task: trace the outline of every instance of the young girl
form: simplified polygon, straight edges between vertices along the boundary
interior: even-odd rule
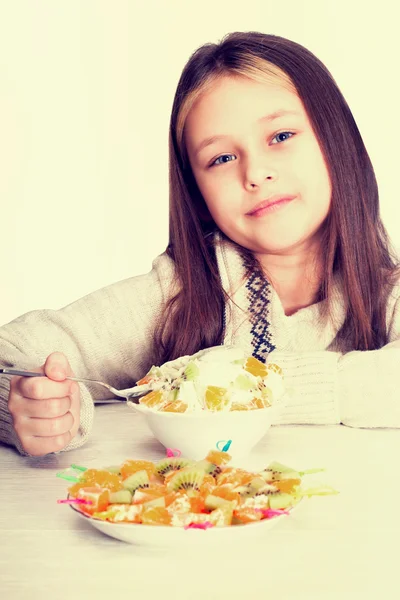
[[[65,380],[66,375],[86,376],[106,381],[119,388],[132,386],[151,366],[219,344],[236,344],[263,361],[271,360],[282,366],[287,384],[296,391],[278,423],[343,424],[355,427],[400,427],[397,375],[400,367],[400,290],[398,264],[394,258],[379,213],[377,185],[371,163],[350,110],[327,69],[304,47],[280,37],[253,32],[229,34],[220,44],[205,44],[192,55],[180,78],[173,105],[170,127],[170,240],[166,252],[155,260],[152,271],[97,291],[60,310],[33,311],[0,328],[0,362],[4,365],[43,371],[47,378],[0,378],[0,440],[16,446],[20,452],[35,455],[75,448],[88,439],[93,417],[93,402],[102,392]]]

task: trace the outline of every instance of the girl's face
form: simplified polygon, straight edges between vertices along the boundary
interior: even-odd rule
[[[198,99],[188,115],[184,135],[190,162],[198,187],[217,226],[233,241],[261,256],[267,254],[291,254],[315,248],[320,228],[329,211],[331,196],[331,184],[326,164],[302,103],[298,96],[284,88],[243,78],[224,77]]]

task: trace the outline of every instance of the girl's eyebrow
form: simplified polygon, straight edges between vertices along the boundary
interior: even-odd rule
[[[259,123],[270,122],[277,119],[287,115],[292,115],[301,116],[299,112],[294,110],[285,110],[277,110],[270,114],[264,116],[260,118],[255,122]],[[228,135],[221,135],[223,134],[211,136],[206,138],[200,143],[195,151],[195,158],[206,147],[211,145],[219,141],[231,137]]]

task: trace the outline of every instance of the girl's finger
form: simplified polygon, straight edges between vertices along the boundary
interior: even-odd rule
[[[43,366],[43,372],[49,377],[58,381],[60,380],[64,380],[66,376],[73,374],[67,358],[63,353],[58,352],[54,352],[48,356]]]
[[[17,399],[18,407],[18,414],[24,415],[24,417],[33,418],[39,418],[48,419],[60,417],[68,413],[71,409],[71,396],[67,396],[62,398],[53,398],[42,400],[34,400],[27,398],[21,398]]]
[[[58,382],[50,380],[46,377],[18,377],[13,388],[17,394],[22,397],[34,400],[42,400],[54,398],[63,398],[70,395],[71,385],[72,382],[68,380]]]
[[[42,456],[53,452],[57,452],[63,449],[71,441],[72,437],[70,432],[67,432],[62,435],[51,437],[43,437],[27,436],[21,439],[21,444],[25,452],[33,456]]]
[[[74,426],[74,416],[69,412],[62,416],[55,418],[31,418],[25,419],[23,423],[20,424],[18,433],[20,437],[27,437],[31,436],[40,437],[54,437],[61,436],[70,431]],[[17,429],[16,424],[15,427]]]

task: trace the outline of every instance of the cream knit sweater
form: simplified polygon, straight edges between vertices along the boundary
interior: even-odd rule
[[[388,301],[387,316],[390,343],[378,351],[341,353],[335,345],[335,336],[344,318],[339,285],[334,292],[334,322],[327,324],[321,315],[321,304],[315,304],[286,317],[278,296],[270,285],[256,272],[247,280],[242,259],[231,243],[216,240],[218,265],[222,282],[231,299],[226,308],[225,344],[237,344],[259,358],[274,361],[282,366],[287,384],[294,392],[276,424],[342,424],[354,427],[400,427],[400,395],[398,389],[398,375],[400,367],[400,283]],[[130,387],[152,366],[151,345],[153,330],[165,301],[170,297],[174,284],[174,264],[164,253],[155,260],[150,273],[119,282],[97,291],[59,310],[41,310],[29,312],[0,328],[0,365],[29,369],[39,367],[52,351],[61,351],[67,356],[76,376],[85,376],[106,381],[118,388]],[[66,449],[76,448],[86,441],[90,433],[94,415],[94,400],[108,396],[97,388],[90,389],[81,384],[81,421],[79,432]],[[0,441],[12,445],[25,454],[13,429],[11,416],[8,410],[9,377],[0,377]]]

